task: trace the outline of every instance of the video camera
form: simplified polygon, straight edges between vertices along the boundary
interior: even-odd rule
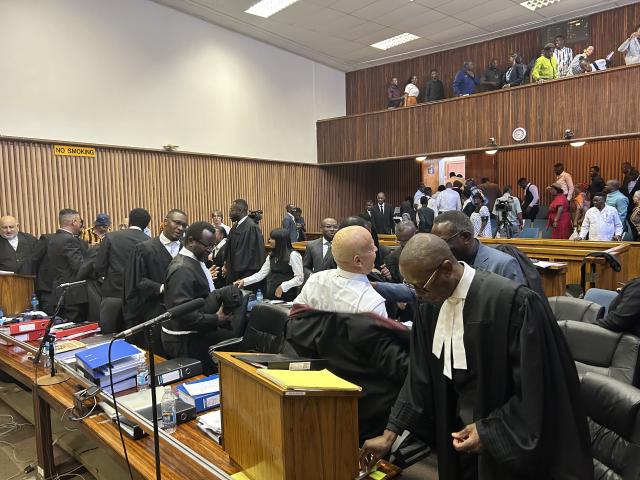
[[[509,200],[503,200],[497,199],[495,205],[495,209],[496,211],[505,213],[511,211],[512,209],[512,202]]]
[[[248,217],[252,219],[255,223],[259,223],[262,220],[263,216],[263,210],[259,209],[260,210],[249,211],[248,213]]]

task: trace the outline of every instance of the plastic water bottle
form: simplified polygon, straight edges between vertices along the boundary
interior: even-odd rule
[[[263,295],[260,289],[258,289],[256,293],[256,303],[262,303],[264,299]]]
[[[39,302],[36,294],[34,293],[33,292],[31,299],[31,309],[32,311],[36,311],[38,310]]]
[[[165,432],[170,434],[176,432],[176,404],[177,398],[170,386],[166,386],[164,394],[161,401],[162,423],[162,427]]]
[[[149,371],[146,359],[143,358],[141,362],[138,364],[137,371],[136,379],[137,387],[137,391],[143,391],[149,389]]]

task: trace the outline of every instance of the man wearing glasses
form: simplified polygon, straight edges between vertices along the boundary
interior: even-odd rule
[[[388,452],[399,433],[408,429],[437,450],[439,478],[443,480],[466,479],[489,480],[563,478],[593,479],[588,426],[579,396],[579,383],[576,368],[550,308],[534,291],[493,273],[476,270],[456,259],[445,241],[431,234],[418,234],[406,244],[400,259],[400,269],[407,282],[413,286],[421,303],[412,332],[409,373],[393,408],[384,435],[365,441],[361,453],[361,462],[369,465]]]
[[[164,301],[167,309],[174,307],[198,298],[205,298],[215,290],[213,278],[205,264],[215,245],[215,227],[207,222],[194,222],[187,228],[184,245],[168,267],[165,285]],[[229,321],[221,309],[217,312],[208,312],[205,305],[202,308],[179,316],[174,316],[162,326],[162,342],[168,358],[188,357],[200,360],[205,374],[214,372],[214,367],[208,354],[208,347],[231,336]],[[220,326],[226,330],[219,330]]]

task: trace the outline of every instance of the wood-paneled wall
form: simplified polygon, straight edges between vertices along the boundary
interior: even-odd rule
[[[452,96],[452,82],[455,75],[465,60],[473,60],[476,74],[480,76],[492,58],[498,58],[502,70],[507,69],[507,57],[514,52],[520,53],[526,63],[539,54],[544,39],[539,38],[538,29],[517,34],[467,46],[347,73],[346,80],[347,115],[371,112],[386,108],[386,89],[392,77],[396,76],[402,85],[413,75],[417,75],[419,80],[418,86],[423,92],[430,77],[430,70],[434,68],[439,70],[441,79],[445,85],[446,97]],[[623,57],[616,49],[640,21],[640,3],[630,5],[591,15],[589,19],[589,44],[595,46],[595,58],[604,58],[612,51],[616,52],[613,61],[615,65],[624,65]],[[582,44],[572,44],[575,53],[580,51],[586,46]]]
[[[495,155],[498,171],[498,182],[501,187],[507,184],[513,185],[515,194],[521,195],[521,191],[516,185],[519,178],[526,177],[538,186],[544,203],[548,204],[550,199],[544,188],[554,182],[556,177],[553,171],[553,165],[559,162],[564,163],[566,171],[571,174],[575,183],[590,183],[589,172],[590,165],[600,165],[602,175],[605,180],[612,179],[622,179],[623,175],[621,169],[623,162],[628,161],[637,167],[640,166],[640,138],[628,138],[630,139],[608,140],[588,143],[578,149],[567,145],[525,148],[501,151]],[[467,155],[467,161],[471,166],[476,162],[482,163],[487,155],[483,154]]]
[[[463,152],[478,148],[485,148],[489,137],[494,137],[500,146],[531,144],[562,140],[565,129],[572,129],[577,139],[640,132],[640,89],[634,87],[640,84],[640,65],[624,67],[542,83],[452,99],[405,108],[326,120],[317,122],[318,163],[329,163],[442,153]],[[523,142],[517,143],[512,139],[512,131],[517,127],[524,127],[529,134]]]
[[[152,216],[151,229],[155,228],[170,208],[180,208],[188,212],[190,221],[209,220],[211,211],[220,208],[226,213],[232,200],[239,197],[247,199],[251,209],[264,209],[263,230],[266,234],[281,223],[285,204],[292,202],[301,207],[310,231],[317,231],[322,218],[326,216],[342,217],[362,211],[367,198],[372,198],[382,189],[391,201],[397,204],[407,195],[413,194],[420,177],[419,167],[414,160],[401,160],[369,164],[344,165],[335,167],[219,157],[215,156],[130,149],[119,147],[97,147],[97,158],[54,156],[51,143],[46,142],[4,138],[0,140],[0,215],[10,214],[17,217],[24,231],[36,234],[55,231],[57,227],[57,213],[61,208],[70,207],[80,211],[88,225],[98,212],[108,212],[116,225],[126,216],[131,208],[142,207],[148,209]]]

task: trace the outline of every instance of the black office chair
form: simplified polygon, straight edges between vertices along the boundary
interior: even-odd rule
[[[634,387],[596,373],[586,373],[581,380],[581,399],[586,408],[591,439],[591,452],[593,456],[594,470],[594,478],[611,480],[634,479],[640,478],[640,390]]]
[[[565,296],[548,297],[549,304],[554,315],[557,321],[569,320],[578,321],[589,323],[594,323],[596,319],[601,318],[604,314],[604,308],[600,305],[591,301]]]
[[[283,306],[268,304],[270,303],[259,303],[254,306],[250,316],[243,336],[225,340],[209,348],[209,353],[216,364],[215,352],[246,352],[269,353],[279,353],[283,342],[285,324],[289,316],[289,309]]]

